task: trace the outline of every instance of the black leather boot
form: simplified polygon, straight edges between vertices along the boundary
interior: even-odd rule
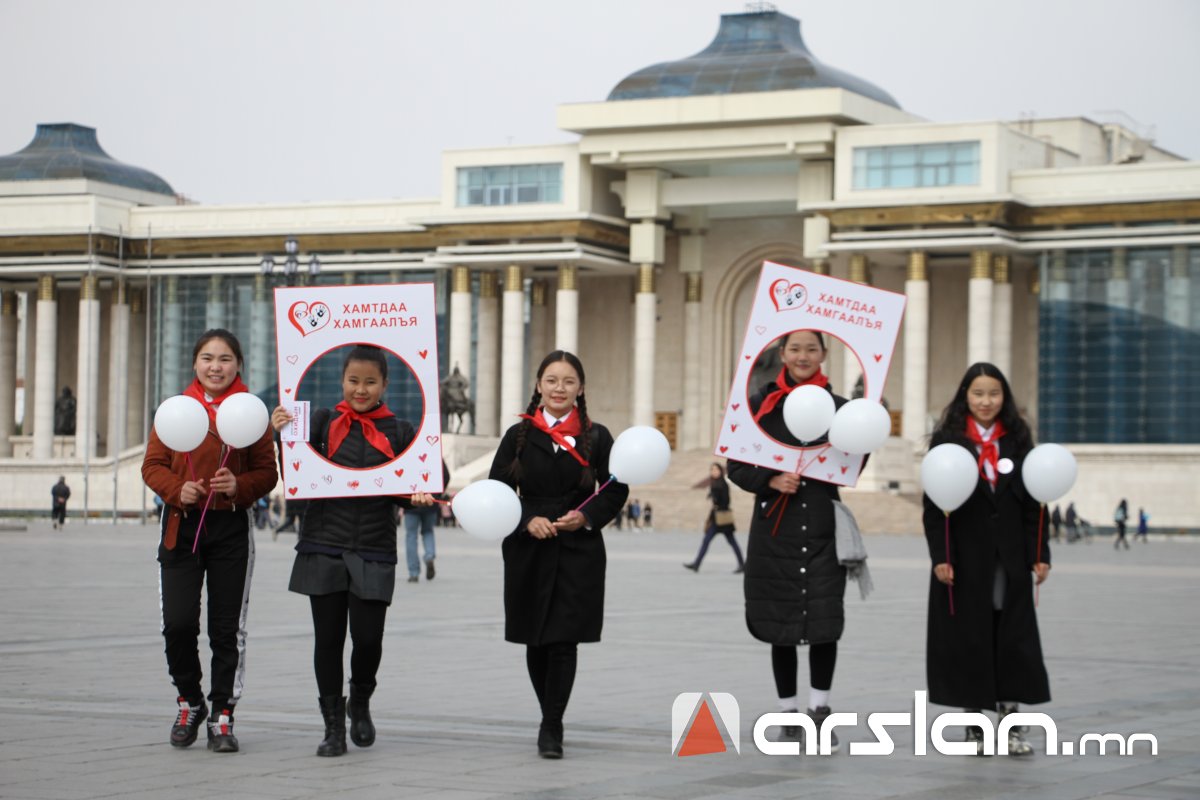
[[[376,734],[369,708],[369,699],[373,693],[373,689],[365,690],[351,683],[348,703],[346,709],[350,722],[350,739],[357,747],[369,747],[375,742]]]
[[[551,759],[561,759],[563,755],[563,725],[560,717],[559,721],[543,720],[539,729],[538,740],[538,753],[542,758]]]
[[[317,755],[323,757],[335,757],[345,754],[347,749],[345,720],[346,716],[346,698],[342,696],[319,697],[319,703],[325,726],[325,738],[319,745],[317,749]]]

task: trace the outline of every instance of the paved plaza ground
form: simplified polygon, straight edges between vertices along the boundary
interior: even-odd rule
[[[755,749],[749,732],[756,717],[775,708],[768,647],[749,638],[742,619],[741,583],[728,548],[718,539],[698,575],[680,568],[700,542],[697,532],[610,532],[605,641],[581,647],[578,678],[566,721],[566,759],[553,763],[536,757],[537,708],[525,671],[523,648],[503,642],[499,546],[472,540],[459,530],[438,531],[437,579],[399,586],[389,617],[380,685],[372,705],[379,734],[375,747],[330,760],[314,757],[322,731],[311,667],[311,628],[306,598],[285,591],[295,537],[260,534],[250,611],[247,686],[236,721],[242,752],[216,756],[199,745],[179,751],[166,744],[175,705],[159,638],[155,531],[151,527],[74,520],[61,532],[40,521],[0,533],[0,798],[335,798],[722,798],[1198,798],[1200,787],[1200,542],[1159,539],[1116,553],[1106,541],[1056,547],[1053,575],[1041,592],[1039,614],[1054,700],[1038,709],[1054,717],[1062,741],[1090,733],[1153,733],[1160,747],[1156,757],[1140,744],[1135,755],[1045,756],[1036,730],[1037,755],[1028,758],[915,756],[911,729],[892,729],[898,750],[891,756],[764,756]],[[832,703],[835,712],[911,711],[914,691],[923,689],[928,562],[922,538],[873,536],[867,538],[876,592],[864,603],[850,587]],[[742,707],[741,751],[680,758],[671,755],[671,707],[676,694],[701,691],[733,693]],[[843,740],[871,741],[865,723],[843,732]]]

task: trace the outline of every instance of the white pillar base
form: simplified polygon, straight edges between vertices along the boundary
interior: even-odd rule
[[[907,280],[904,286],[907,299],[904,321],[904,358],[902,428],[902,436],[915,446],[923,444],[928,419],[929,284],[928,280]]]
[[[633,414],[632,424],[654,427],[654,393],[657,302],[657,294],[652,292],[639,292],[635,299],[634,373]]]
[[[38,300],[36,304],[36,347],[34,368],[36,389],[33,412],[33,458],[38,459],[48,459],[52,457],[53,445],[54,409],[57,396],[57,302],[52,300]],[[29,411],[27,407],[25,418],[29,419]]]
[[[1011,283],[997,283],[993,289],[993,309],[992,362],[1011,382],[1012,350],[1012,336],[1013,314],[1012,307],[1013,287]]]
[[[992,358],[993,314],[993,291],[994,283],[991,278],[970,278],[968,284],[968,340],[967,357],[968,365],[980,362],[990,362]]]
[[[683,375],[683,414],[680,447],[685,450],[701,447],[701,385],[700,374],[701,302],[686,302],[684,306],[684,352]]]
[[[498,320],[499,312],[497,299],[481,297],[478,302],[478,334],[476,388],[476,405],[475,434],[485,436],[495,436],[499,434],[497,396],[499,373],[499,362],[498,358],[499,340]]]
[[[18,322],[16,313],[0,315],[0,457],[12,457],[12,443],[10,437],[15,430],[15,422],[17,374],[16,375]]]
[[[112,305],[108,374],[108,416],[106,430],[106,455],[111,458],[117,455],[125,448],[127,440],[126,424],[130,385],[129,372],[134,369],[142,370],[141,362],[130,362],[130,306],[120,303]]]
[[[556,320],[554,349],[578,354],[578,290],[556,290]]]
[[[77,366],[75,454],[78,458],[95,457],[97,449],[97,409],[99,402],[98,389],[100,373],[99,354],[100,307],[99,300],[79,300],[79,330],[77,355]]]
[[[500,426],[504,429],[518,421],[517,417],[525,410],[531,390],[526,391],[524,376],[525,329],[524,322],[524,291],[504,291],[503,296],[503,310],[502,325]]]

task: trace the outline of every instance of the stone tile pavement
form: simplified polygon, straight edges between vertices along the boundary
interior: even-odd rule
[[[914,756],[912,729],[893,729],[897,751],[887,756],[769,757],[756,752],[749,732],[757,715],[775,710],[768,648],[750,639],[742,620],[741,588],[728,547],[716,540],[699,575],[680,568],[700,542],[691,532],[610,533],[605,641],[581,647],[579,676],[567,716],[566,759],[550,763],[535,756],[537,713],[520,646],[503,643],[499,547],[476,541],[457,530],[438,531],[438,575],[434,581],[399,585],[390,614],[379,688],[372,706],[380,735],[374,747],[331,760],[314,757],[322,731],[311,670],[311,632],[306,600],[285,590],[295,538],[260,535],[250,613],[247,688],[237,716],[242,753],[220,757],[199,746],[176,751],[165,742],[175,706],[159,638],[154,530],[139,525],[73,521],[63,532],[39,521],[0,533],[0,798],[153,798],[206,795],[239,798],[579,798],[1025,798],[1198,798],[1200,782],[1200,542],[1156,540],[1119,554],[1102,541],[1056,548],[1053,576],[1043,589],[1039,611],[1054,700],[1038,709],[1054,717],[1062,740],[1098,733],[1154,733],[1160,753],[1127,755],[1012,758]],[[832,704],[835,711],[911,711],[914,690],[922,689],[927,559],[919,537],[868,537],[876,593],[863,603],[851,586]],[[682,691],[730,691],[742,706],[742,752],[680,758],[670,755],[671,701]],[[864,724],[842,732],[843,740],[871,741]]]

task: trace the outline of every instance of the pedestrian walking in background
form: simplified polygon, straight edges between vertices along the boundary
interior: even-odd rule
[[[1080,535],[1078,529],[1080,520],[1076,511],[1074,503],[1070,502],[1065,515],[1065,524],[1067,531],[1067,542],[1072,542],[1077,541]]]
[[[66,517],[67,502],[70,496],[71,492],[65,481],[65,476],[60,476],[57,483],[53,484],[51,492],[52,498],[52,508],[51,513],[53,529],[58,529],[65,525]]]
[[[1126,527],[1128,519],[1128,504],[1126,499],[1122,498],[1114,511],[1113,517],[1116,531],[1116,536],[1114,542],[1114,549],[1119,549],[1122,543],[1127,550],[1131,547],[1126,537]]]
[[[646,502],[642,511],[642,527],[647,530],[653,530],[652,515],[652,507],[650,503]]]
[[[742,553],[734,535],[735,529],[734,515],[730,507],[730,491],[723,466],[714,462],[710,467],[710,485],[708,495],[711,505],[704,527],[704,537],[699,550],[692,562],[683,563],[684,567],[694,572],[698,571],[712,540],[719,534],[724,536],[734,552],[737,562],[735,574],[744,572],[744,561]]]
[[[628,517],[631,529],[641,527],[641,522],[642,508],[639,500],[635,499],[628,505]]]
[[[1058,505],[1056,503],[1051,515],[1051,523],[1053,531],[1052,538],[1055,542],[1060,541],[1061,530],[1063,519]]]
[[[1145,512],[1144,508],[1139,507],[1138,512],[1138,522],[1135,540],[1140,539],[1144,542],[1148,542],[1148,525],[1149,515]]]

